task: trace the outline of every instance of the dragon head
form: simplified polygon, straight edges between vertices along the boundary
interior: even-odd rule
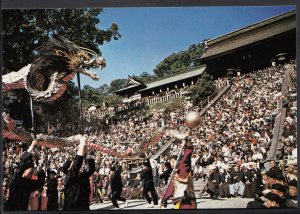
[[[90,69],[101,69],[101,70],[106,66],[106,62],[104,58],[99,56],[97,53],[89,49],[82,47],[81,47],[66,39],[62,37],[58,37],[57,39],[64,43],[65,47],[68,47],[67,50],[65,48],[63,49],[59,46],[54,49],[57,56],[61,56],[69,60],[69,66],[72,71],[81,73],[92,78],[94,80],[98,80],[99,78],[95,72],[91,72]]]
[[[77,45],[61,36],[55,36],[39,48],[39,56],[32,64],[29,72],[25,79],[25,87],[34,100],[42,102],[51,102],[59,98],[67,88],[67,82],[74,78],[76,73],[81,73],[90,77],[94,80],[98,80],[99,78],[95,72],[90,71],[90,69],[103,69],[106,65],[105,59],[101,57],[94,51]]]

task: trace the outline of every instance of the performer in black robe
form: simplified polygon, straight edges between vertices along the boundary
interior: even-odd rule
[[[114,174],[112,174],[111,183],[111,189],[112,193],[111,200],[114,206],[118,208],[119,208],[117,201],[118,200],[125,202],[126,202],[126,199],[122,197],[121,198],[122,188],[123,190],[123,185],[121,175],[121,171],[122,169],[120,165],[117,169],[115,167],[111,167],[110,171]]]
[[[56,177],[55,178],[56,174],[52,169],[51,171],[49,168],[48,173],[47,190],[47,195],[48,199],[47,208],[48,211],[58,210],[58,185]]]
[[[19,166],[16,170],[10,182],[9,189],[9,197],[7,202],[5,206],[5,211],[26,211],[28,207],[29,200],[31,192],[33,192],[43,187],[45,182],[45,172],[42,170],[38,171],[37,176],[37,180],[30,179],[33,173],[34,167],[33,156],[31,152],[36,143],[34,140],[31,145],[27,151],[22,158]]]
[[[143,196],[147,201],[149,205],[148,206],[148,207],[152,207],[151,203],[153,199],[153,204],[156,205],[158,205],[158,197],[156,191],[154,187],[154,183],[153,178],[152,169],[151,165],[149,161],[147,161],[143,163],[143,170],[141,173],[141,180],[143,180]],[[148,192],[152,193],[151,194],[152,199],[149,197]]]
[[[76,156],[70,168],[67,173],[65,180],[65,197],[64,206],[63,210],[89,210],[89,196],[91,191],[90,186],[89,178],[95,170],[95,163],[93,159],[86,157],[86,166],[83,166],[84,157],[88,152],[85,144],[86,140],[86,137],[80,137],[80,143],[79,148]],[[67,167],[68,166],[64,166],[63,168],[64,172]],[[70,161],[65,164],[70,165]]]
[[[171,175],[173,169],[172,168],[170,162],[166,162],[165,165],[166,169],[163,172],[159,177],[160,179],[164,179],[164,183],[165,185],[162,192],[163,193],[162,197],[163,197],[167,188],[167,186],[169,178]],[[168,198],[165,198],[165,200],[162,200],[162,205],[160,205],[166,208],[167,206],[167,202]]]

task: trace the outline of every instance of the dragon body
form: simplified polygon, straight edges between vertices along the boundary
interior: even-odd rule
[[[11,72],[2,76],[2,89],[3,93],[11,90],[22,89],[26,89],[32,99],[38,102],[49,103],[58,99],[67,90],[67,82],[73,78],[77,73],[81,73],[90,77],[94,80],[98,80],[97,74],[88,70],[91,69],[104,68],[106,64],[105,60],[93,51],[79,46],[62,37],[55,36],[38,49],[39,53],[39,57],[32,63],[15,72]],[[75,136],[71,136],[67,138],[58,137],[51,135],[37,134],[35,138],[28,132],[16,126],[15,121],[3,112],[2,117],[3,126],[2,135],[8,139],[21,141],[29,144],[35,139],[38,145],[49,148],[58,147],[67,147],[75,145],[79,143],[79,139]],[[130,148],[123,152],[119,152],[92,142],[88,142],[88,146],[93,149],[119,158],[132,157],[137,157],[146,150],[148,145],[157,143],[163,134],[162,132],[156,134],[151,139],[140,143],[138,147],[134,150]]]

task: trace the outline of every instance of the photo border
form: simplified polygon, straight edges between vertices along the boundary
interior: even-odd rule
[[[19,8],[26,9],[49,8],[71,8],[104,7],[171,7],[212,6],[275,6],[294,5],[296,6],[297,20],[297,27],[300,26],[300,20],[298,16],[300,13],[299,0],[154,0],[156,1],[146,0],[47,0],[1,0],[1,9],[15,9]],[[230,213],[234,214],[245,213],[253,214],[253,212],[258,213],[272,213],[276,214],[283,213],[300,213],[299,190],[299,178],[300,173],[298,169],[298,209],[286,209],[282,208],[278,209],[249,209],[245,208],[233,209],[208,209],[186,210],[130,210],[106,210],[88,211],[84,212],[80,211],[74,211],[81,213],[105,213],[109,212],[114,213],[138,213],[142,212],[146,214],[150,214],[159,212],[168,213],[201,213],[216,214],[221,212],[225,214]],[[297,59],[300,53],[300,42],[296,42],[296,58]],[[6,213],[26,213],[23,211],[11,212],[2,210],[2,198],[0,203],[1,207],[1,212]],[[297,158],[298,156],[297,162],[299,167],[300,159],[300,150],[298,145]],[[296,29],[296,41],[300,41],[299,29]],[[0,44],[1,51],[0,60],[2,69],[2,41]],[[34,213],[56,213],[52,211],[38,211]],[[299,123],[297,123],[297,135],[299,138]],[[1,156],[2,156],[3,147],[2,142],[0,144]],[[1,166],[0,172],[0,176],[2,179],[3,174]],[[299,60],[296,60],[298,70],[299,66]],[[2,132],[2,121],[1,119],[0,131]],[[63,211],[63,213],[74,213],[74,212]],[[3,105],[0,106],[1,112],[3,111]],[[299,106],[299,101],[297,98],[297,106]],[[297,79],[297,84],[299,85],[299,79]],[[0,22],[2,28],[2,18]],[[2,74],[1,76],[1,86],[2,84]],[[299,86],[297,92],[299,95]],[[0,93],[2,99],[2,90]],[[297,71],[297,76],[300,73]],[[61,210],[56,212],[61,213]],[[2,134],[0,140],[2,141]],[[1,184],[1,190],[2,188],[2,182]],[[1,198],[2,196],[2,190],[1,192]]]

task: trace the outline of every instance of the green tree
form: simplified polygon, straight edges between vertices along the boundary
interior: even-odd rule
[[[112,81],[111,80],[110,87],[110,93],[112,93],[119,90],[126,84],[127,80],[125,79],[117,79]]]
[[[201,77],[197,82],[192,90],[192,99],[196,105],[197,104],[202,100],[205,100],[207,97],[212,95],[216,90],[215,86],[212,81],[210,75],[206,72],[204,72],[201,76]]]
[[[78,45],[84,47],[91,49],[101,55],[99,46],[105,42],[109,42],[113,39],[116,40],[121,37],[117,24],[112,23],[110,27],[104,30],[97,27],[100,22],[99,17],[104,9],[98,8],[91,9],[24,9],[2,10],[2,38],[3,48],[2,52],[3,60],[3,74],[18,70],[27,65],[33,62],[37,55],[37,48],[47,41],[49,37],[54,34],[58,34],[68,39]],[[6,110],[13,113],[16,110],[10,108],[19,102],[17,100],[22,100],[21,105],[23,105],[24,115],[29,115],[28,109],[29,103],[29,98],[26,90],[19,90],[11,92],[9,97],[4,95],[3,105]],[[67,94],[72,95],[61,101],[68,104],[73,102],[71,98],[76,100],[77,91],[72,89],[68,88]],[[51,112],[51,109],[47,110],[45,105],[36,103],[36,109],[43,109],[37,112],[42,113],[44,118],[47,118],[47,112]],[[55,108],[60,109],[61,105],[54,104]],[[21,119],[28,120],[25,116]]]
[[[197,44],[192,45],[186,50],[171,54],[171,55],[164,59],[157,65],[153,71],[156,76],[159,77],[167,76],[171,74],[174,74],[183,70],[186,69],[199,66],[201,64],[199,60],[200,56],[203,54],[204,50],[204,43],[205,39],[203,41]]]

